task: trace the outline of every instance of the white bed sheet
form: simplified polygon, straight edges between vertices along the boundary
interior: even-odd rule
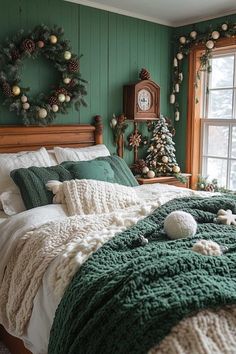
[[[31,318],[28,325],[27,330],[23,338],[26,347],[35,354],[46,354],[52,322],[59,302],[55,296],[49,282],[50,271],[53,267],[53,261],[44,275],[42,284],[40,287],[34,300],[34,305]],[[6,220],[1,224],[0,251],[0,279],[2,279],[4,268],[8,261],[12,247],[17,240],[27,232],[37,228],[47,222],[67,217],[67,212],[65,207],[61,205],[49,205],[42,207],[32,209],[13,216]],[[196,192],[183,188],[179,188],[172,186],[161,184],[155,184],[153,185],[144,185],[135,187],[138,196],[144,200],[147,205],[155,201],[157,205],[163,204],[169,200],[179,197],[198,195],[201,196],[209,196],[213,194],[202,192]],[[124,210],[120,212],[120,217],[128,219],[129,215]],[[154,208],[150,208],[151,213]]]

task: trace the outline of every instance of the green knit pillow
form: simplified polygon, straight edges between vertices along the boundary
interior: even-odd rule
[[[89,179],[93,179],[112,182],[131,187],[138,186],[137,182],[131,171],[125,161],[121,158],[117,156],[108,156],[104,157],[99,157],[93,160],[87,161],[70,161],[64,162],[60,165],[69,170],[74,178],[83,179],[81,178]],[[98,167],[99,165],[99,171],[95,172]],[[82,170],[86,167],[86,172]],[[109,164],[110,168],[107,168]],[[109,177],[104,177],[107,175]]]
[[[110,182],[114,182],[114,172],[109,163],[105,161],[91,160],[89,161],[65,162],[61,164],[65,169],[69,170],[74,179],[90,179],[103,181]]]
[[[45,167],[38,167],[22,168],[14,170],[10,174],[13,180],[20,190],[22,198],[24,202],[26,209],[29,209],[53,203],[53,196],[52,192],[48,191],[46,187],[46,183],[50,180],[57,180],[63,182],[63,181],[72,179],[71,173],[62,166],[58,165],[57,166]]]

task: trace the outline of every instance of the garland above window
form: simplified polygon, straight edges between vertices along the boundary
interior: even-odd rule
[[[7,41],[6,46],[0,47],[0,87],[4,97],[4,104],[9,106],[10,111],[15,111],[17,115],[22,116],[24,125],[46,125],[52,122],[56,117],[56,113],[67,113],[68,108],[74,103],[77,111],[81,105],[87,106],[83,98],[87,93],[84,84],[86,81],[82,79],[79,70],[79,57],[71,52],[69,41],[63,39],[63,29],[58,27],[48,28],[45,24],[37,27],[26,35],[22,29],[15,37]],[[54,84],[54,89],[47,95],[41,92],[35,97],[30,97],[30,88],[23,88],[21,84],[20,72],[24,59],[29,58],[35,59],[41,55],[53,62],[54,66],[60,75],[60,81]]]
[[[174,106],[175,114],[175,120],[179,122],[180,116],[179,107],[178,96],[180,92],[180,87],[183,81],[182,64],[184,57],[188,55],[192,46],[200,44],[205,46],[205,50],[203,54],[200,58],[200,65],[197,71],[195,82],[195,88],[197,88],[200,77],[201,72],[204,71],[210,74],[211,70],[210,59],[216,42],[221,38],[227,38],[236,36],[236,24],[224,23],[220,25],[215,30],[209,29],[208,32],[199,33],[195,30],[191,31],[187,36],[181,36],[178,38],[179,44],[173,62],[172,92],[170,96],[170,103]],[[196,103],[198,102],[196,98]]]

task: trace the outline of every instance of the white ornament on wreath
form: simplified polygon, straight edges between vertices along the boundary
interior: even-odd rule
[[[173,66],[176,67],[178,67],[178,63],[177,58],[174,58],[173,62]]]
[[[47,116],[47,110],[44,108],[40,108],[38,112],[38,115],[40,119],[45,119]]]
[[[52,106],[53,113],[54,111],[55,113],[58,112],[59,108],[59,106],[55,104]]]
[[[143,175],[144,174],[147,174],[149,171],[149,169],[146,165],[142,170]]]
[[[64,59],[66,60],[70,60],[72,55],[70,51],[65,51],[64,54]]]
[[[66,84],[68,84],[72,81],[71,80],[69,77],[65,77],[67,78],[64,78],[63,82]]]
[[[179,42],[182,44],[185,44],[186,42],[186,37],[182,36],[179,38]]]
[[[217,31],[213,31],[212,33],[212,37],[215,41],[216,40],[220,37],[220,33]]]
[[[163,156],[162,159],[163,164],[164,163],[168,163],[169,160],[167,156]]]
[[[150,169],[147,173],[147,177],[150,178],[154,178],[155,176],[155,172],[151,170]]]
[[[177,52],[177,56],[176,54],[178,60],[182,60],[183,59],[183,55],[180,51],[178,54]]]
[[[22,95],[21,100],[22,103],[26,103],[28,99],[27,98],[25,95]]]
[[[192,31],[190,34],[190,36],[192,39],[196,39],[197,35],[197,32],[196,31]]]
[[[58,40],[56,36],[55,35],[51,35],[49,38],[49,39],[51,43],[52,44],[56,44]]]
[[[227,31],[228,27],[228,25],[224,23],[225,24],[222,24],[221,28],[223,29],[221,30]]]
[[[63,103],[64,102],[66,98],[64,94],[59,94],[58,97],[59,102]]]
[[[179,173],[180,171],[180,167],[178,165],[174,165],[176,166],[173,166],[173,172],[175,173]]]
[[[179,93],[179,84],[177,82],[175,85],[175,92],[178,93]]]
[[[206,43],[206,47],[209,49],[213,49],[214,47],[214,42],[212,40],[208,40]]]
[[[176,111],[175,114],[175,121],[179,121],[180,117],[180,115],[179,111]]]
[[[30,108],[30,104],[27,102],[25,102],[25,104],[24,102],[22,106],[24,110],[28,110]]]
[[[175,94],[172,93],[170,96],[170,104],[174,104],[175,102]]]
[[[70,102],[71,99],[69,95],[66,95],[65,97],[65,101],[68,102]]]
[[[182,83],[183,79],[183,73],[179,73],[179,79]]]

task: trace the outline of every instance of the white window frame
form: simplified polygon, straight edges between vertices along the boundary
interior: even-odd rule
[[[225,188],[229,188],[230,184],[230,179],[231,167],[232,161],[236,161],[236,158],[233,158],[231,153],[232,151],[232,131],[233,127],[236,127],[236,48],[231,48],[229,49],[222,49],[213,54],[213,58],[225,56],[234,55],[234,63],[233,86],[229,87],[217,88],[222,90],[229,89],[233,90],[232,101],[232,119],[224,118],[226,119],[212,118],[208,118],[208,114],[209,96],[210,96],[207,92],[208,87],[210,78],[210,75],[206,73],[203,76],[203,93],[201,103],[202,104],[201,111],[201,140],[200,147],[201,145],[200,158],[201,161],[200,166],[200,173],[206,177],[207,165],[207,158],[214,158],[222,160],[227,160],[226,184]],[[207,150],[208,146],[208,130],[210,125],[219,126],[229,126],[228,145],[228,152],[227,157],[221,157],[208,154]]]

